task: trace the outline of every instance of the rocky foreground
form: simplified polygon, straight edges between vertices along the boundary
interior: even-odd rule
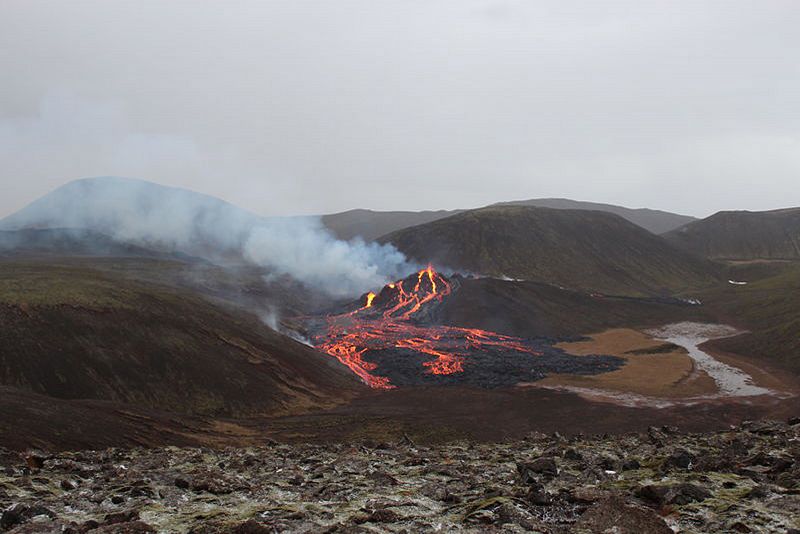
[[[800,417],[786,422],[750,422],[728,431],[704,434],[682,434],[668,427],[633,435],[565,438],[561,436],[531,435],[527,440],[498,444],[457,443],[428,447],[411,442],[316,445],[269,444],[258,448],[214,450],[193,448],[119,449],[57,453],[0,451],[0,500],[3,510],[0,531],[18,533],[48,532],[97,533],[192,532],[196,533],[493,531],[586,532],[649,533],[692,532],[797,532],[800,523],[800,424]]]

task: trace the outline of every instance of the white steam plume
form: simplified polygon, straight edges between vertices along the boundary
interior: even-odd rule
[[[295,340],[308,346],[313,346],[310,340],[296,331],[285,327],[281,324],[280,315],[278,309],[272,306],[268,306],[265,311],[259,314],[260,320],[271,329],[287,336]]]
[[[166,248],[219,261],[238,256],[268,269],[274,274],[288,274],[300,281],[334,296],[356,295],[404,275],[415,268],[394,246],[353,240],[349,242],[337,240],[316,217],[263,218],[215,198],[185,190],[166,187],[140,180],[108,177],[78,180],[61,187],[0,222],[1,229],[38,228],[86,228],[125,241],[153,247]]]
[[[246,258],[259,265],[266,265],[281,274],[289,274],[310,285],[322,288],[331,295],[346,295],[359,293],[371,288],[380,287],[390,280],[406,274],[411,269],[404,255],[390,245],[369,244],[357,239],[348,242],[337,240],[322,225],[318,218],[274,219],[267,224],[253,228],[243,246]]]

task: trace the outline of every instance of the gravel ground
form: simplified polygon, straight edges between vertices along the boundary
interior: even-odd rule
[[[141,532],[248,533],[273,532],[570,532],[800,532],[800,515],[800,418],[782,422],[751,422],[723,432],[685,435],[667,427],[632,435],[576,437],[532,435],[524,440],[498,444],[456,443],[431,447],[419,446],[407,439],[397,443],[368,442],[324,445],[266,444],[262,447],[215,450],[192,448],[116,449],[49,454],[41,451],[13,452],[0,449],[0,531],[19,533],[48,532],[137,533]]]

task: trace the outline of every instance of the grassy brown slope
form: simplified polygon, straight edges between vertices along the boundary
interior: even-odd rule
[[[506,388],[494,390],[482,390],[454,387],[411,387],[362,395],[352,403],[326,411],[273,419],[267,431],[276,439],[282,441],[330,443],[340,441],[348,443],[365,438],[382,441],[405,440],[405,434],[421,444],[438,443],[461,439],[492,441],[523,437],[532,432],[558,432],[566,435],[600,433],[616,434],[633,431],[644,431],[651,426],[674,425],[686,431],[696,431],[727,427],[745,420],[764,417],[783,418],[797,414],[800,404],[796,398],[765,405],[728,403],[679,406],[669,409],[628,407],[585,400],[573,393],[526,388]]]
[[[800,207],[779,210],[759,212],[737,211],[719,212],[705,219],[694,222],[665,234],[665,238],[676,246],[696,254],[713,259],[800,259]]]
[[[334,404],[348,398],[361,387],[348,370],[330,358],[265,327],[253,316],[217,305],[186,291],[140,282],[81,266],[64,266],[6,261],[0,265],[0,384],[62,399],[96,399],[135,404],[139,406],[192,414],[237,415],[262,413],[290,413]]]
[[[661,234],[690,223],[696,219],[692,217],[664,211],[645,208],[636,209],[607,204],[581,201],[559,198],[545,198],[496,203],[495,206],[506,206],[511,205],[540,207],[560,209],[591,210],[613,213],[655,234]]]
[[[742,286],[731,285],[708,292],[703,298],[708,305],[721,319],[746,329],[751,332],[736,337],[712,341],[712,345],[724,350],[777,363],[796,372],[800,372],[800,292],[800,262],[784,266],[780,274],[754,281]]]
[[[467,210],[409,211],[376,211],[364,209],[356,209],[322,216],[322,223],[340,239],[348,240],[357,237],[370,241],[392,232],[441,219]],[[561,209],[589,210],[613,213],[653,233],[660,234],[682,226],[697,219],[693,217],[663,211],[643,208],[633,209],[615,205],[556,198],[545,198],[495,203],[491,206],[528,206]]]
[[[348,240],[359,237],[367,241],[374,240],[381,236],[400,229],[430,222],[458,213],[463,210],[456,210],[448,211],[444,210],[415,212],[411,211],[375,211],[364,209],[355,209],[339,213],[325,215],[321,217],[323,224],[339,239]]]
[[[149,285],[153,284],[168,286],[177,290],[203,296],[254,312],[280,311],[282,316],[302,315],[330,307],[336,302],[323,292],[305,286],[288,275],[277,275],[257,266],[242,264],[229,264],[224,267],[204,262],[178,261],[174,259],[101,257],[68,257],[46,258],[53,265],[75,268],[84,268],[100,271],[114,277],[121,277]],[[42,262],[43,258],[31,258]]]
[[[118,446],[154,446],[167,445],[190,446],[214,445],[219,443],[232,444],[252,433],[244,431],[235,436],[229,430],[238,430],[232,425],[199,417],[173,414],[105,401],[58,399],[16,388],[0,386],[0,446],[14,450],[24,450],[32,448],[47,450],[73,449],[95,449]]]
[[[714,283],[717,272],[711,264],[675,249],[659,237],[615,215],[603,212],[525,207],[490,207],[463,213],[430,223],[398,231],[383,237],[380,241],[392,243],[408,256],[422,262],[431,261],[437,264],[481,274],[512,277],[551,283],[582,290],[631,295],[673,293]]]
[[[463,280],[459,288],[441,304],[438,319],[444,324],[489,330],[509,335],[524,337],[548,337],[557,338],[577,336],[618,327],[646,327],[684,320],[701,320],[706,318],[705,311],[700,307],[655,299],[590,296],[586,294],[536,282],[515,282],[484,278]]]
[[[12,257],[42,255],[98,256],[137,257],[169,257],[165,253],[148,249],[137,245],[116,240],[103,234],[89,230],[69,228],[52,228],[50,229],[27,229],[11,231],[0,231],[0,256]]]

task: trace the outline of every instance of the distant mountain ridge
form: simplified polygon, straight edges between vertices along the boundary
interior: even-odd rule
[[[493,206],[505,206],[510,205],[529,206],[560,209],[585,210],[601,211],[615,214],[655,234],[661,234],[682,226],[698,219],[694,217],[665,211],[646,208],[630,208],[608,204],[573,200],[562,198],[545,198],[497,203]]]
[[[348,240],[358,237],[370,241],[401,229],[431,222],[470,210],[464,209],[429,211],[376,211],[364,209],[355,209],[322,216],[322,223],[340,239]],[[495,203],[489,206],[528,206],[558,209],[602,211],[615,214],[655,234],[660,234],[674,229],[698,219],[665,211],[644,208],[635,209],[614,205],[557,198],[545,198]]]
[[[495,206],[461,213],[429,223],[403,229],[383,237],[379,241],[393,244],[411,259],[422,262],[432,261],[438,265],[482,275],[502,276],[552,283],[570,288],[614,294],[641,295],[667,294],[712,283],[717,279],[716,269],[711,263],[675,248],[663,239],[616,215],[602,211],[569,210],[523,206]]]
[[[262,222],[263,218],[217,198],[183,189],[170,187],[142,180],[116,177],[98,177],[72,181],[54,190],[0,221],[0,230],[47,229],[83,229],[106,235],[120,242],[130,242],[153,249],[183,252],[202,256],[207,253],[217,255],[235,250],[253,227]]]
[[[74,180],[59,187],[12,214],[0,220],[0,230],[71,228],[83,228],[125,240],[133,226],[138,233],[160,234],[164,228],[180,227],[184,238],[209,244],[234,242],[253,227],[273,218],[263,217],[209,195],[137,179],[116,177],[96,177]],[[358,237],[370,242],[397,230],[442,219],[469,210],[465,209],[425,211],[373,211],[366,208],[320,216],[322,224],[338,239],[349,240]],[[491,206],[521,205],[564,209],[604,211],[616,214],[654,233],[663,233],[697,220],[691,217],[647,208],[633,209],[620,206],[558,198],[545,198],[496,203]]]
[[[220,265],[243,264],[257,265],[276,275],[288,275],[321,291],[351,296],[415,269],[395,249],[374,243],[338,241],[323,225],[319,217],[287,216],[262,217],[216,198],[190,191],[140,180],[108,177],[77,180],[58,188],[1,221],[0,230],[19,230],[64,228],[83,229],[104,234],[119,242],[129,243],[161,253],[180,254],[203,259]]]
[[[677,247],[711,259],[730,260],[771,259],[769,260],[800,259],[800,208],[786,208],[776,210],[755,212],[749,211],[721,211],[707,218],[693,222],[665,234],[665,238]]]
[[[390,211],[384,212],[365,209],[354,209],[348,211],[321,216],[322,222],[338,239],[347,240],[359,237],[367,241],[375,240],[384,235],[400,229],[441,219],[466,210],[410,211]]]

